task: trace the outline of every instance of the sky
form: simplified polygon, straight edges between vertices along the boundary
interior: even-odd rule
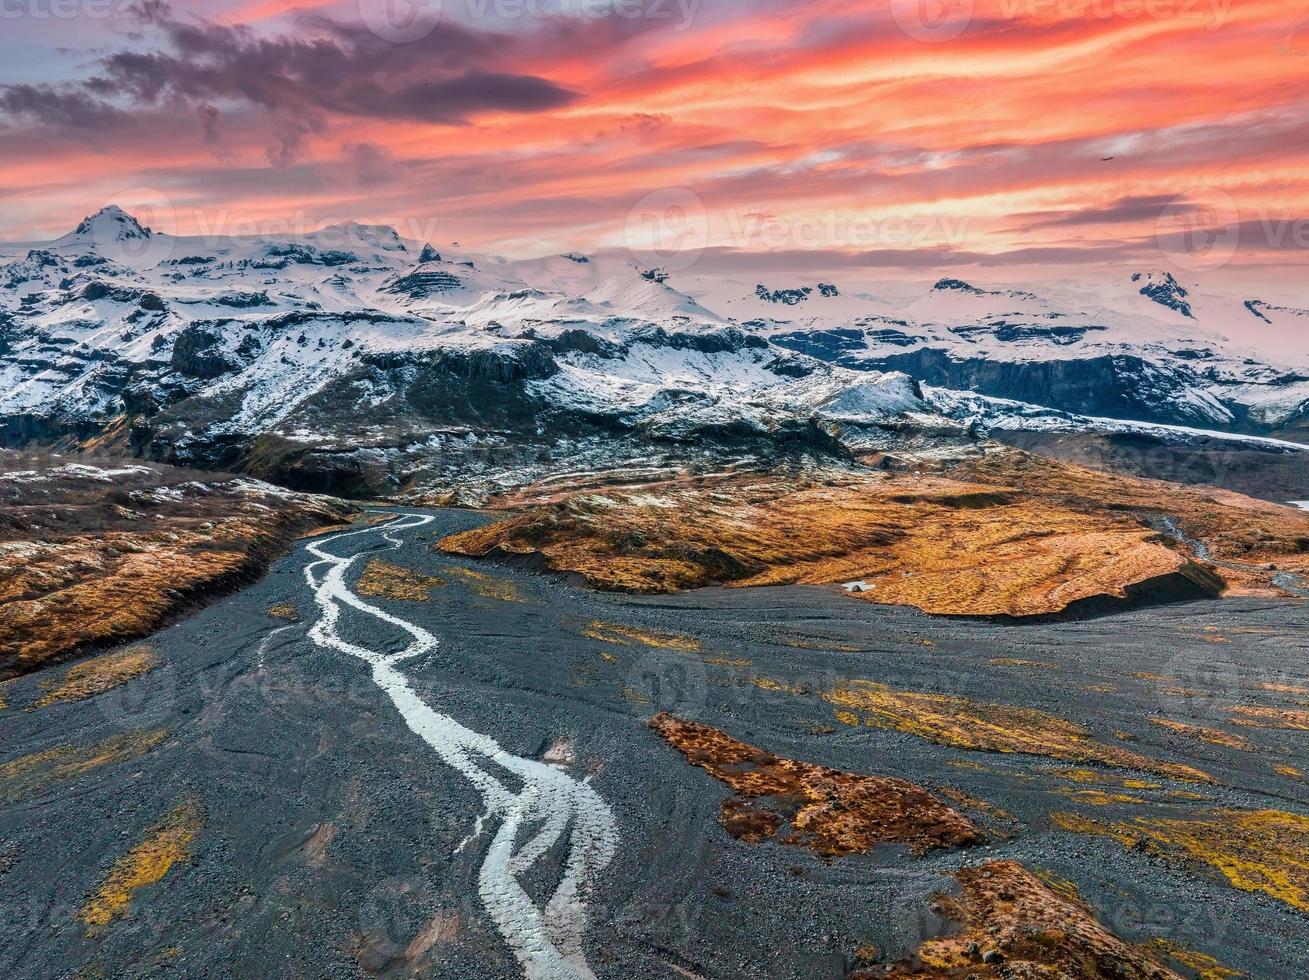
[[[352,220],[393,225],[408,237],[524,257],[568,250],[648,249],[658,256],[683,247],[725,256],[767,252],[777,267],[923,269],[947,265],[1028,266],[1249,264],[1299,274],[1309,243],[1309,0],[266,0],[0,0],[0,240],[53,238],[106,203],[118,203],[158,230],[188,234],[274,234]]]

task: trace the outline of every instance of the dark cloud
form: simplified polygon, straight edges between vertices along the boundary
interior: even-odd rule
[[[121,125],[131,120],[129,115],[106,102],[81,91],[57,88],[47,85],[18,84],[0,87],[0,110],[13,117],[40,124],[80,130],[92,130]]]
[[[297,36],[261,37],[244,27],[164,21],[161,26],[170,50],[152,52],[120,51],[100,60],[98,73],[83,84],[86,92],[98,98],[123,98],[139,105],[153,105],[168,99],[209,102],[222,99],[242,101],[271,111],[458,124],[487,111],[537,112],[569,104],[577,95],[545,78],[507,70],[514,41],[454,25],[440,25],[427,36],[409,44],[390,44],[368,31],[319,17],[307,22],[317,33]]]
[[[270,164],[278,168],[287,168],[299,160],[308,136],[323,132],[324,126],[322,121],[312,116],[295,116],[284,113],[279,119],[274,134],[274,141],[266,149],[266,154]]]
[[[196,112],[200,120],[204,142],[209,146],[217,148],[222,146],[222,122],[221,113],[217,107],[211,104],[206,103],[198,106]]]
[[[1061,210],[1023,213],[1013,216],[1020,223],[1015,230],[1029,231],[1035,228],[1070,226],[1091,226],[1159,220],[1166,210],[1174,215],[1188,206],[1175,195],[1146,195],[1121,198],[1104,207],[1069,210]]]

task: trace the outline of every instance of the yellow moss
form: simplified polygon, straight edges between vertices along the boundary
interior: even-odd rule
[[[1146,944],[1161,957],[1178,963],[1195,972],[1196,976],[1195,980],[1225,980],[1245,975],[1240,972],[1227,968],[1212,956],[1188,949],[1170,940],[1160,937],[1155,937]]]
[[[1163,784],[1134,778],[1124,778],[1107,771],[1093,770],[1078,768],[1054,773],[1057,777],[1074,783],[1108,785],[1133,790],[1160,790]]]
[[[1162,682],[1178,680],[1173,676],[1147,672],[1137,672],[1132,674],[1133,677],[1138,679]]]
[[[36,701],[33,707],[38,708],[61,702],[73,702],[86,699],[117,687],[154,669],[160,663],[156,651],[147,646],[138,646],[92,659],[75,665],[68,669],[60,683]]]
[[[844,725],[857,727],[861,724],[859,716],[850,711],[838,710],[835,714],[836,719]]]
[[[744,668],[752,665],[752,661],[747,658],[736,658],[736,659],[720,657],[705,657],[701,659],[707,665],[725,667]]]
[[[869,963],[877,962],[881,957],[881,948],[874,943],[870,943],[857,949],[854,954],[856,960],[860,962]]]
[[[1074,782],[1083,783],[1102,782],[1104,778],[1103,774],[1084,769],[1073,769],[1061,774],[1064,778]]]
[[[1298,731],[1309,731],[1309,711],[1296,709],[1286,709],[1256,706],[1237,706],[1231,710],[1230,721],[1241,726],[1265,729],[1274,729]]]
[[[642,705],[649,704],[649,700],[644,693],[637,689],[628,685],[619,685],[619,694],[623,699]]]
[[[452,566],[441,569],[445,574],[461,579],[479,596],[507,602],[523,602],[522,598],[517,587],[513,582],[484,573]]]
[[[1299,769],[1295,767],[1287,765],[1274,765],[1274,771],[1281,775],[1292,779],[1303,780],[1303,772]]]
[[[101,886],[82,907],[78,917],[92,928],[102,928],[126,913],[136,892],[145,887],[158,883],[174,865],[190,856],[192,844],[202,828],[205,817],[203,808],[195,802],[187,801],[180,804],[147,832],[146,838],[116,863]]]
[[[784,693],[798,696],[808,694],[808,689],[802,686],[791,684],[771,678],[763,677],[754,677],[752,681],[753,685],[762,690]]]
[[[1213,778],[1193,767],[1160,761],[1128,750],[1094,741],[1083,727],[1071,721],[1034,709],[978,702],[963,697],[900,691],[870,681],[855,681],[823,693],[822,698],[843,709],[862,713],[867,726],[908,733],[939,744],[970,750],[1038,755],[1075,762],[1092,762],[1116,768],[1136,769],[1182,780],[1210,782]]]
[[[992,658],[989,665],[1003,667],[1007,666],[1046,669],[1059,669],[1057,664],[1047,662],[1030,660],[1010,658]]]
[[[1172,686],[1162,688],[1160,693],[1183,698],[1194,698],[1196,699],[1208,697],[1209,692],[1198,689],[1192,688]]]
[[[682,635],[645,631],[595,619],[582,633],[584,637],[622,646],[637,644],[657,649],[668,649],[686,652],[697,652],[702,648],[699,639]]]
[[[1259,688],[1265,691],[1298,695],[1309,695],[1309,687],[1275,683],[1262,683]]]
[[[1052,814],[1053,822],[1067,830],[1110,837],[1131,848],[1145,847],[1171,860],[1200,862],[1220,872],[1233,886],[1244,891],[1265,893],[1299,910],[1309,913],[1309,817],[1280,811],[1217,810],[1197,817],[1171,819],[1138,817],[1130,822],[1102,823],[1072,814]]]
[[[356,585],[356,591],[361,595],[407,601],[429,601],[431,590],[447,585],[443,579],[422,574],[406,567],[373,558],[366,566]]]
[[[600,654],[601,659],[607,663],[613,664],[618,662],[619,658],[614,653],[607,651],[602,651]]]
[[[1253,747],[1247,739],[1239,735],[1214,728],[1190,724],[1158,717],[1150,717],[1148,720],[1150,724],[1184,736],[1198,739],[1208,743],[1245,751],[1253,751]]]
[[[4,783],[3,799],[12,801],[37,791],[48,784],[78,777],[98,767],[139,757],[160,745],[168,734],[165,729],[150,731],[133,731],[114,736],[88,746],[65,745],[23,756],[0,765],[0,778]]]
[[[1083,686],[1083,690],[1093,693],[1114,693],[1117,689],[1115,685],[1108,683],[1094,683]]]
[[[1070,902],[1083,902],[1082,894],[1075,883],[1047,869],[1034,869],[1033,873],[1049,888],[1056,894]]]
[[[267,615],[271,617],[287,620],[291,622],[296,622],[300,619],[298,610],[294,605],[288,604],[279,604],[270,607],[267,611]]]

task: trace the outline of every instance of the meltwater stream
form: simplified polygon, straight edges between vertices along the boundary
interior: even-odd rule
[[[611,862],[618,842],[613,812],[589,784],[547,764],[509,754],[492,738],[467,728],[422,701],[397,665],[431,651],[439,642],[429,631],[361,600],[347,584],[344,576],[361,555],[339,556],[328,550],[334,543],[366,535],[380,535],[395,549],[403,544],[399,534],[430,524],[435,518],[420,514],[403,514],[387,524],[342,533],[309,545],[307,550],[319,560],[305,566],[305,577],[321,613],[308,635],[315,644],[354,656],[370,665],[375,683],[387,694],[408,725],[446,763],[464,775],[482,795],[486,813],[469,816],[477,834],[486,816],[499,821],[479,874],[479,892],[483,905],[530,980],[594,980],[581,943],[587,922],[586,896],[597,875]],[[401,630],[412,638],[401,653],[385,654],[342,638],[338,628],[343,606]],[[521,875],[566,836],[568,845],[557,887],[540,907],[519,883]],[[494,774],[496,769],[508,771],[521,782],[521,790],[511,790]]]

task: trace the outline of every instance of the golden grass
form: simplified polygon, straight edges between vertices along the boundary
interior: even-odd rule
[[[801,478],[744,474],[676,478],[637,487],[590,486],[514,498],[526,512],[491,525],[447,537],[438,547],[469,557],[540,556],[550,569],[577,572],[598,588],[662,593],[708,585],[831,584],[865,580],[871,587],[858,599],[910,605],[941,614],[1029,616],[1059,611],[1084,599],[1126,598],[1145,585],[1173,595],[1219,595],[1228,584],[1241,593],[1277,593],[1265,564],[1309,574],[1309,555],[1298,546],[1309,534],[1309,515],[1222,491],[1110,475],[1013,451],[998,451],[958,464],[941,464],[937,474],[834,470]],[[1195,558],[1186,544],[1162,537],[1149,528],[1162,499],[1186,534],[1236,566],[1218,571]]]
[[[247,503],[240,497],[227,504],[238,516],[179,516],[149,531],[109,530],[99,534],[29,542],[0,554],[0,676],[24,674],[89,648],[143,638],[189,604],[234,587],[256,576],[302,527],[328,519],[340,509],[322,504],[287,503],[285,511],[242,513]],[[203,506],[216,507],[219,503],[211,499]]]
[[[1270,692],[1309,696],[1309,687],[1277,683],[1262,683],[1259,689]]]
[[[1081,600],[1104,596],[1124,598],[1139,584],[1168,582],[1197,594],[1218,594],[1222,581],[1165,541],[1138,518],[1100,500],[1069,500],[1046,493],[1038,482],[1004,486],[936,476],[832,471],[807,481],[752,475],[728,476],[624,491],[611,488],[565,497],[504,521],[447,537],[438,545],[448,552],[474,557],[540,555],[551,569],[577,572],[599,588],[662,593],[718,583],[734,586],[868,582],[871,588],[856,597],[871,601],[912,605],[934,613],[1025,616],[1059,611]]]
[[[1144,848],[1176,862],[1200,863],[1216,870],[1233,886],[1244,891],[1265,893],[1303,912],[1309,912],[1309,817],[1280,811],[1217,810],[1196,817],[1180,818],[1138,817],[1129,822],[1103,823],[1073,814],[1052,814],[1055,825],[1067,830],[1110,837],[1131,849]]]
[[[430,592],[447,584],[445,580],[438,577],[425,575],[411,569],[378,559],[372,559],[366,566],[356,585],[356,591],[361,595],[407,601],[425,602],[430,600]]]
[[[1272,729],[1295,731],[1309,731],[1309,710],[1276,708],[1259,706],[1237,706],[1232,709],[1229,720],[1235,724],[1251,728]]]
[[[480,596],[506,602],[522,602],[523,600],[517,587],[513,582],[481,572],[451,566],[442,569],[443,573],[461,580],[476,594]]]
[[[1211,956],[1184,947],[1177,943],[1161,937],[1154,937],[1145,945],[1164,960],[1175,962],[1195,973],[1195,980],[1226,980],[1244,975],[1240,972],[1230,969]]]
[[[81,908],[79,918],[92,928],[102,928],[126,914],[137,892],[162,880],[177,863],[189,857],[193,843],[203,827],[205,816],[203,808],[195,801],[183,801],[150,829],[144,840],[116,862],[103,883]]]
[[[916,854],[978,843],[984,838],[969,820],[920,787],[901,779],[849,773],[779,757],[739,741],[712,727],[680,719],[665,712],[655,716],[650,725],[692,763],[732,788],[737,795],[723,802],[719,822],[732,836],[752,844],[770,838],[830,857],[867,852],[879,844],[894,843],[909,845]]]
[[[136,646],[77,664],[67,670],[62,680],[34,703],[33,708],[41,708],[52,704],[81,701],[120,686],[156,668],[160,661],[157,652],[150,646]]]
[[[267,613],[271,617],[286,620],[293,623],[299,621],[300,615],[296,606],[292,604],[278,604],[268,608]]]
[[[160,745],[167,736],[167,730],[160,729],[149,731],[132,731],[113,736],[87,746],[63,745],[17,758],[0,765],[3,800],[10,802],[31,795],[52,784],[76,778],[102,766],[138,758]]]
[[[1087,730],[1074,722],[1034,709],[978,702],[963,697],[901,691],[871,681],[853,681],[822,693],[823,699],[845,712],[858,713],[868,727],[904,732],[943,745],[976,751],[1029,754],[1082,763],[1092,762],[1111,767],[1133,769],[1186,781],[1211,782],[1211,776],[1192,767],[1162,761],[1116,746],[1105,745],[1093,740]]]
[[[1215,728],[1191,724],[1158,717],[1151,717],[1147,719],[1150,724],[1187,737],[1196,739],[1212,744],[1245,751],[1253,751],[1254,747],[1247,739],[1240,735]]]
[[[992,658],[989,662],[991,666],[1002,667],[1020,667],[1024,668],[1058,670],[1060,665],[1048,662],[1013,658]]]
[[[1082,768],[1075,768],[1053,773],[1058,778],[1084,785],[1093,784],[1113,786],[1131,790],[1162,790],[1162,783],[1127,777],[1103,770],[1093,770]]]
[[[43,551],[42,559],[21,573],[22,582],[11,580],[9,596],[36,594],[36,598],[0,598],[0,660],[11,660],[19,673],[34,669],[49,661],[63,657],[86,645],[134,638],[147,634],[179,605],[180,590],[200,590],[238,575],[248,562],[244,550],[193,550],[171,543],[130,544],[120,539],[106,542],[89,542],[84,546],[53,545]],[[144,549],[107,558],[105,551],[128,546]]]

